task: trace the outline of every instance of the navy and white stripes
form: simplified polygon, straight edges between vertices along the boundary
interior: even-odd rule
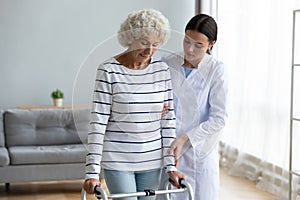
[[[86,159],[86,178],[99,178],[101,166],[106,169],[128,171],[139,171],[160,168],[164,166],[167,171],[176,170],[173,155],[167,155],[167,151],[175,138],[175,118],[173,104],[173,100],[169,68],[166,64],[160,61],[156,61],[149,64],[146,69],[140,70],[132,70],[125,67],[112,58],[104,64],[100,65],[97,71],[91,116],[90,130],[88,138],[88,153]],[[169,111],[165,117],[161,117],[163,105],[168,103]]]

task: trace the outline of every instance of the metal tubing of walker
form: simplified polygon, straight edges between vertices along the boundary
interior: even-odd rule
[[[161,195],[165,194],[167,199],[168,200],[170,200],[170,194],[173,193],[177,193],[188,192],[189,198],[189,200],[194,200],[193,194],[193,190],[190,184],[185,182],[186,181],[182,181],[182,185],[185,187],[178,189],[169,189],[171,185],[170,181],[165,184],[165,190],[156,190],[158,191],[150,190],[146,190],[142,192],[127,193],[121,194],[107,194],[104,189],[98,186],[95,187],[95,196],[99,199],[107,200],[110,199],[117,199],[131,197],[141,197],[148,196]],[[86,200],[86,193],[83,188],[81,194],[81,200]]]
[[[180,189],[175,189],[173,190],[169,189],[171,185],[171,183],[170,182],[166,182],[165,187],[165,191],[171,191],[168,193],[166,193],[167,200],[170,200],[170,194],[173,193],[177,193],[187,191],[189,196],[189,200],[194,200],[193,191],[193,190],[190,184],[186,182],[183,180],[181,181],[181,185],[186,186]]]

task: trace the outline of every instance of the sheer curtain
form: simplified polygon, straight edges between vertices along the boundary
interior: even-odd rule
[[[219,29],[218,45],[215,54],[228,66],[229,82],[229,119],[221,139],[220,148],[220,164],[229,168],[229,173],[243,176],[258,182],[257,187],[264,189],[277,195],[282,199],[287,198],[288,192],[289,142],[290,97],[292,45],[292,28],[293,10],[300,9],[300,0],[243,0],[228,0],[226,1],[218,1],[217,18]],[[300,158],[296,164],[300,167]],[[298,159],[300,154],[299,150]]]

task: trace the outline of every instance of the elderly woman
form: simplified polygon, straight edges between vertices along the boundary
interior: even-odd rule
[[[151,9],[146,9],[132,13],[121,25],[118,34],[119,43],[128,49],[124,52],[106,61],[98,67],[95,86],[91,116],[90,131],[88,137],[86,164],[86,179],[84,183],[84,188],[87,193],[93,193],[94,186],[100,184],[99,175],[102,168],[108,189],[112,193],[125,193],[143,191],[147,189],[158,189],[162,169],[169,174],[170,178],[174,180],[174,185],[179,187],[178,179],[186,177],[176,170],[174,155],[166,153],[175,139],[175,118],[173,107],[172,85],[168,65],[158,60],[152,60],[153,55],[159,46],[167,41],[170,30],[168,20],[158,11]],[[162,117],[163,104],[168,104],[169,112]],[[145,197],[140,199],[155,199],[155,197]]]

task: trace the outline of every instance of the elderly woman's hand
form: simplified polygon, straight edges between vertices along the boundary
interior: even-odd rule
[[[101,184],[100,180],[96,179],[86,179],[83,184],[83,187],[86,192],[86,193],[90,194],[94,194],[94,188],[97,186],[101,186]]]
[[[179,181],[181,179],[182,179],[186,180],[186,176],[178,171],[170,171],[168,172],[169,176],[169,177],[171,181],[171,182],[175,187],[180,188],[181,188]]]

